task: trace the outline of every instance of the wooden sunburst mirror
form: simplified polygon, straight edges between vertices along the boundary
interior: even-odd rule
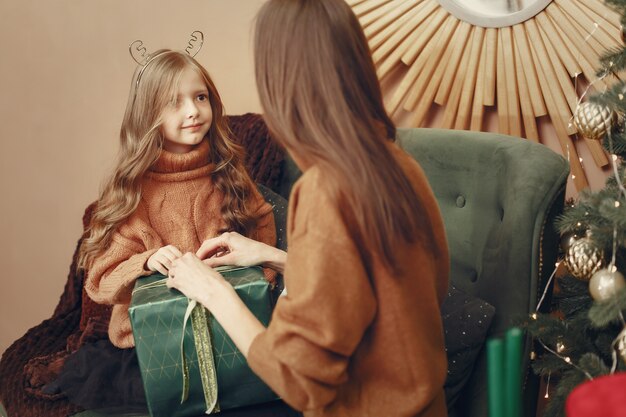
[[[596,77],[600,56],[610,49],[622,46],[619,15],[600,0],[346,0],[359,19],[369,43],[379,78],[383,81],[392,74],[401,79],[387,97],[387,109],[395,117],[402,109],[411,113],[411,126],[422,126],[433,103],[444,107],[440,128],[483,130],[485,107],[497,106],[499,132],[538,141],[537,117],[547,116],[554,126],[563,154],[569,157],[573,179],[578,191],[588,185],[574,142],[576,129],[572,120],[579,101],[578,82],[591,83],[589,93],[603,90],[616,80],[615,75],[602,79]],[[598,141],[584,140],[597,166],[602,167],[610,162]]]

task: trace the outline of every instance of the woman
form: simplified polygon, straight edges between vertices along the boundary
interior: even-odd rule
[[[304,173],[291,192],[288,217],[288,253],[230,232],[204,242],[197,254],[185,254],[170,267],[168,284],[208,307],[246,357],[252,369],[288,404],[310,416],[446,416],[443,386],[446,374],[446,361],[439,308],[448,287],[449,260],[443,225],[435,198],[419,165],[395,144],[395,129],[384,109],[380,89],[366,40],[354,14],[343,0],[270,0],[261,8],[256,25],[255,56],[257,84],[267,123],[273,135],[286,149]],[[269,328],[264,328],[244,305],[227,282],[211,268],[220,265],[254,265],[259,264],[283,273],[287,294],[278,301]]]

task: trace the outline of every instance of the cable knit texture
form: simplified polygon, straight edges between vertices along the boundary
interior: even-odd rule
[[[47,394],[42,391],[42,387],[54,378],[63,365],[65,358],[84,344],[106,338],[112,306],[94,303],[86,294],[84,288],[84,271],[77,269],[77,251],[81,243],[79,239],[72,259],[64,290],[51,317],[29,330],[3,353],[0,362],[0,399],[10,417],[65,417],[80,411],[80,407],[70,404],[62,394]],[[229,125],[234,134],[234,139],[243,146],[246,152],[246,167],[254,182],[264,185],[272,189],[277,189],[281,171],[284,154],[280,147],[272,141],[261,115],[248,113],[244,115],[228,117]],[[88,227],[95,204],[93,203],[86,208],[82,221],[83,228]],[[57,280],[61,277],[49,277]]]
[[[219,215],[224,197],[211,180],[216,166],[208,162],[210,149],[208,140],[204,140],[192,151],[181,154],[162,151],[161,156],[142,181],[142,195],[138,208],[114,233],[111,243],[105,252],[90,265],[85,284],[86,293],[97,303],[114,304],[108,331],[111,342],[120,349],[134,347],[134,342],[128,309],[135,280],[139,277],[152,274],[146,265],[149,258],[160,248],[167,245],[173,245],[183,253],[196,251],[204,241],[228,230],[226,221]],[[245,203],[258,219],[256,229],[249,237],[275,246],[276,236],[272,208],[254,187],[254,195]],[[266,272],[271,280],[273,274]]]

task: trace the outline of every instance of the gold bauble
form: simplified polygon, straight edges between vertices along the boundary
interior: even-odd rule
[[[568,231],[570,232],[566,232],[561,235],[560,244],[561,250],[562,248],[563,253],[566,253],[574,242],[580,238],[581,237],[574,232],[572,231]]]
[[[624,327],[617,337],[614,346],[618,353],[622,359],[623,362],[626,363],[626,327]]]
[[[603,268],[594,273],[589,282],[589,290],[593,299],[597,301],[605,301],[609,299],[626,286],[626,282],[623,275],[614,268]]]
[[[580,134],[587,139],[601,140],[604,136],[611,128],[616,119],[615,114],[609,107],[590,102],[584,102],[579,104],[574,113],[574,122]]]
[[[604,261],[604,256],[603,251],[596,246],[588,237],[584,237],[577,240],[570,246],[564,258],[564,262],[570,273],[575,277],[582,280],[589,280],[593,274],[601,268],[602,268]]]

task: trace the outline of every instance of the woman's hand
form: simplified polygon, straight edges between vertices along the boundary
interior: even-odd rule
[[[179,249],[172,245],[162,247],[150,257],[146,263],[146,267],[151,271],[157,271],[164,275],[168,275],[168,271],[175,260],[182,256],[182,254]]]
[[[219,236],[205,241],[203,243],[196,253],[199,258],[203,260],[205,264],[211,267],[215,267],[224,265],[247,266],[262,265],[276,270],[281,273],[284,268],[284,263],[286,259],[286,253],[278,249],[265,244],[243,236],[235,232],[226,232]]]
[[[231,285],[225,281],[221,274],[220,274],[204,263],[195,255],[191,253],[187,253],[174,261],[169,271],[169,276],[166,283],[169,288],[176,288],[189,298],[198,301],[210,310],[216,297],[223,297],[226,293],[231,292],[237,297]]]
[[[176,288],[189,298],[198,302],[211,311],[211,312],[231,338],[247,359],[249,347],[255,337],[264,330],[263,326],[250,311],[239,297],[232,286],[218,273],[204,263],[195,255],[191,253],[187,253],[175,261],[169,271],[169,277],[166,282],[168,288]]]

